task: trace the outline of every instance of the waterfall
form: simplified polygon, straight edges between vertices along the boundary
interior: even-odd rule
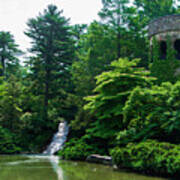
[[[43,153],[44,154],[51,155],[55,154],[55,153],[63,148],[63,145],[65,142],[66,141],[69,130],[69,129],[68,125],[66,121],[65,121],[63,122],[62,122],[59,124],[58,131],[54,136],[51,143],[50,144],[47,148]]]

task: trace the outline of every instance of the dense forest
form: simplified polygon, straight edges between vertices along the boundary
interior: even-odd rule
[[[64,149],[58,153],[66,159],[83,160],[91,154],[111,155],[115,163],[119,166],[147,173],[155,173],[161,175],[179,175],[180,171],[180,110],[180,83],[178,76],[174,77],[174,67],[180,64],[169,46],[167,58],[162,65],[158,51],[159,47],[157,42],[154,42],[153,62],[150,56],[148,33],[148,25],[150,21],[159,17],[172,14],[178,14],[180,10],[177,2],[173,0],[160,0],[156,1],[142,0],[134,0],[132,5],[128,0],[102,0],[103,6],[99,13],[100,21],[94,21],[88,25],[82,24],[70,25],[70,20],[63,16],[63,11],[58,9],[55,5],[50,5],[36,17],[28,20],[27,24],[28,28],[25,33],[31,40],[32,45],[29,51],[31,55],[22,63],[20,56],[24,53],[19,49],[11,32],[0,31],[0,38],[0,142],[0,153],[4,154],[23,153],[37,153],[42,152],[50,141],[60,122],[67,121],[70,127],[70,132]]]

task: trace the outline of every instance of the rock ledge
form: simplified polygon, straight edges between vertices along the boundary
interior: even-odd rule
[[[91,154],[93,155],[89,155],[86,159],[86,161],[90,162],[103,164],[108,165],[112,165],[112,158],[109,156],[103,156],[96,154]]]

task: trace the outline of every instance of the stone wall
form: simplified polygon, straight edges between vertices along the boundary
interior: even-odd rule
[[[157,19],[150,22],[149,25],[149,33],[148,33],[150,38],[155,35],[157,34],[161,34],[162,33],[174,31],[177,32],[175,31],[180,31],[180,15],[169,15],[167,16],[161,17]]]
[[[172,48],[174,43],[177,39],[180,39],[180,30],[178,31],[172,31],[162,32],[154,35],[154,36],[150,37],[150,45],[152,45],[152,41],[153,37],[157,40],[160,41],[167,41],[167,37],[171,38],[168,40],[170,40],[172,44]]]

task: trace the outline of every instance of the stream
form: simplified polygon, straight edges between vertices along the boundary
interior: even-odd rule
[[[96,164],[92,164],[84,162],[79,162],[59,160],[57,156],[30,155],[19,155],[15,156],[1,155],[0,158],[0,180],[166,180],[162,178],[149,177],[133,173],[129,173],[122,171],[113,171],[112,167]]]

